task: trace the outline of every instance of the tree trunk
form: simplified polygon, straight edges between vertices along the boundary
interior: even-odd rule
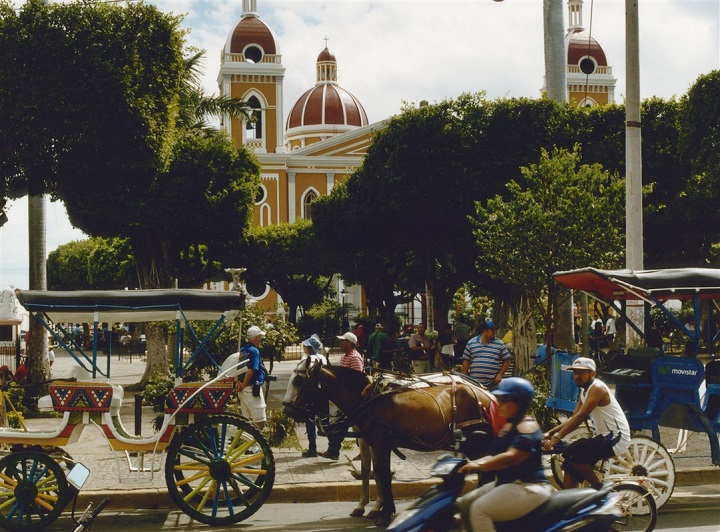
[[[131,240],[135,258],[139,281],[141,289],[160,289],[172,287],[174,280],[171,274],[163,265],[169,263],[167,247],[163,242],[151,241],[136,235]],[[171,375],[166,344],[162,325],[149,322],[146,326],[146,346],[147,354],[145,371],[139,385],[143,388],[147,383],[149,378],[158,373],[165,375]],[[161,250],[162,264],[158,262],[158,254],[154,251],[158,246]]]
[[[171,376],[168,360],[168,353],[166,347],[163,325],[154,322],[147,324],[145,329],[146,333],[147,359],[145,371],[139,385],[144,386],[153,375],[158,374],[165,376]]]
[[[574,327],[573,304],[570,290],[565,289],[561,289],[558,293],[555,300],[555,326],[553,338],[555,348],[567,351],[572,353],[576,351],[576,345],[574,339]]]
[[[521,376],[531,369],[532,365],[532,356],[537,349],[536,330],[533,312],[533,302],[526,293],[518,292],[511,295],[511,312],[513,323],[513,343],[514,365],[514,375]]]
[[[0,403],[0,427],[9,427],[9,422],[8,418],[7,413],[6,403],[3,396],[3,400]],[[3,394],[7,392],[2,392]]]
[[[426,307],[426,314],[425,318],[426,322],[426,330],[429,332],[436,330],[435,315],[435,306],[434,287],[433,283],[430,279],[426,279],[425,285]]]
[[[28,196],[28,227],[29,249],[29,288],[33,290],[47,290],[46,255],[46,198],[40,194],[39,196]],[[30,340],[26,346],[28,374],[28,382],[39,384],[26,389],[24,404],[35,409],[35,399],[47,391],[47,385],[42,383],[49,377],[49,367],[46,360],[47,346],[47,333],[40,323],[34,319],[34,314],[31,314],[29,324]]]

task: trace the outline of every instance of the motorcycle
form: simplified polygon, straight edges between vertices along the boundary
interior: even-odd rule
[[[75,519],[75,508],[78,494],[89,477],[89,471],[82,463],[76,463],[69,472],[67,476],[68,485],[70,489],[70,494],[73,500],[71,517],[75,527],[72,532],[88,532],[91,528],[95,519],[110,502],[108,498],[104,498],[94,509],[91,502],[79,519]]]
[[[612,491],[612,483],[606,483],[598,490],[591,488],[568,489],[554,493],[549,500],[533,511],[519,519],[495,523],[496,531],[513,532],[517,530],[551,532],[578,530],[609,531],[622,516],[618,501],[619,495]],[[454,521],[458,509],[455,502],[460,495],[465,485],[465,474],[458,472],[460,468],[467,463],[467,459],[452,455],[447,455],[440,458],[432,470],[432,476],[440,478],[442,482],[430,488],[406,510],[400,513],[388,528],[388,532],[446,532],[459,529]]]

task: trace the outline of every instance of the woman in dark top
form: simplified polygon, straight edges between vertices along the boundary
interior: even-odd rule
[[[493,454],[468,463],[460,470],[467,473],[480,472],[494,472],[497,480],[475,490],[459,499],[463,530],[477,532],[494,530],[493,522],[513,520],[522,517],[548,500],[553,491],[546,478],[542,464],[542,431],[534,419],[526,414],[534,395],[534,389],[531,383],[524,379],[513,377],[501,381],[494,393],[498,400],[498,413],[508,421],[497,437],[493,447]]]

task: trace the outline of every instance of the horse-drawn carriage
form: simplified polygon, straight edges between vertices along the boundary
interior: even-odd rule
[[[650,477],[653,483],[658,509],[668,500],[674,488],[674,468],[672,458],[661,442],[660,426],[680,429],[679,440],[673,451],[680,452],[684,447],[683,438],[687,431],[707,434],[712,463],[720,466],[720,449],[718,441],[720,430],[720,360],[714,359],[705,365],[697,357],[702,332],[706,332],[710,353],[720,334],[713,316],[720,308],[720,269],[693,268],[638,271],[585,268],[553,274],[555,279],[570,288],[582,291],[612,307],[625,318],[625,310],[616,303],[638,302],[659,308],[675,326],[687,336],[689,349],[680,356],[667,355],[658,349],[632,348],[612,360],[611,370],[603,375],[605,379],[614,383],[616,397],[626,414],[631,429],[637,434],[643,431],[649,432],[650,437],[634,437],[635,447],[629,469],[623,462],[611,466],[621,471],[629,470]],[[691,301],[693,308],[693,324],[689,328],[666,306],[669,300]],[[701,327],[701,302],[709,302],[707,313],[707,326]],[[638,328],[631,320],[622,321],[642,335]]]
[[[236,318],[243,308],[244,299],[241,293],[197,290],[143,290],[139,291],[96,291],[74,292],[19,291],[18,300],[78,364],[80,378],[51,381],[48,395],[40,399],[39,408],[56,412],[61,416],[55,426],[38,430],[0,428],[0,526],[12,530],[38,530],[53,523],[71,499],[67,476],[78,462],[61,448],[77,440],[87,424],[100,429],[112,452],[121,455],[135,479],[160,473],[163,469],[169,494],[181,510],[197,521],[211,525],[226,525],[245,519],[257,511],[268,497],[274,481],[275,467],[271,449],[261,433],[245,418],[227,411],[226,407],[234,391],[232,379],[221,374],[209,382],[182,382],[182,377],[203,355],[219,370],[219,365],[207,347],[225,323]],[[125,429],[120,414],[124,388],[112,384],[110,351],[106,351],[103,364],[97,348],[98,328],[101,323],[134,323],[175,321],[177,329],[175,348],[175,385],[167,399],[161,427],[154,435],[137,437]],[[57,331],[52,323],[94,323],[93,352],[87,353],[61,330]],[[201,340],[194,332],[192,321],[214,321],[209,333]],[[193,335],[198,347],[188,357],[184,340],[185,332]]]

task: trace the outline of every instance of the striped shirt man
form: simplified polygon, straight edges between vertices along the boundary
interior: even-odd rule
[[[463,353],[463,372],[484,386],[497,385],[502,380],[502,376],[509,365],[511,356],[505,344],[494,336],[494,325],[490,322],[486,322],[481,325],[481,334],[469,340]]]

